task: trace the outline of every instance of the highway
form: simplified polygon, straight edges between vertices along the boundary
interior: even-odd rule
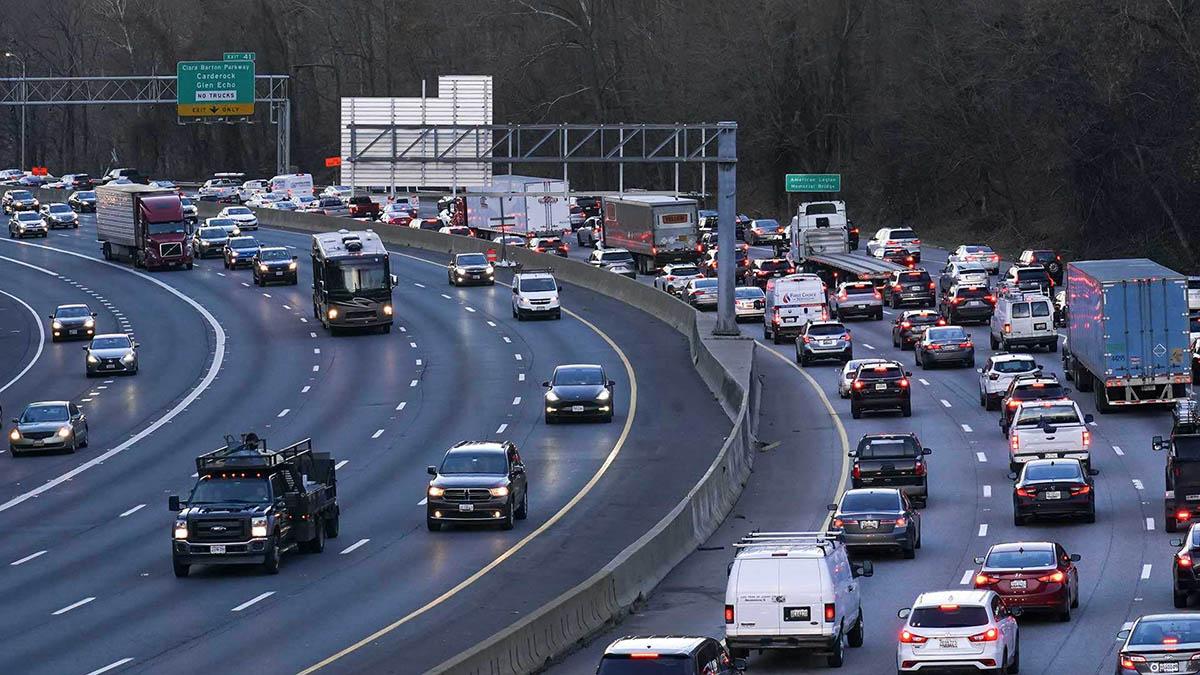
[[[78,402],[88,416],[93,441],[78,453],[14,458],[1,454],[0,520],[7,534],[0,543],[0,590],[8,600],[0,625],[0,672],[44,673],[139,672],[296,672],[320,663],[329,672],[415,672],[430,669],[588,577],[664,515],[694,483],[730,429],[726,417],[692,367],[684,338],[668,326],[611,299],[570,286],[564,295],[563,321],[518,323],[510,318],[507,288],[451,288],[446,283],[444,257],[394,250],[396,327],[390,334],[331,337],[312,320],[307,235],[264,230],[255,234],[265,244],[289,246],[300,258],[298,286],[253,287],[249,270],[226,271],[217,258],[198,262],[195,270],[149,274],[99,260],[93,216],[84,215],[81,228],[26,243],[0,239],[0,346],[12,357],[0,365],[0,401],[11,418],[29,401],[62,398]],[[184,580],[171,575],[168,495],[188,493],[196,455],[222,445],[222,436],[255,429],[273,448],[306,437],[338,459],[341,531],[321,555],[289,554],[278,577],[242,568],[196,569]],[[459,439],[515,440],[529,469],[532,514],[511,531],[464,529],[431,534],[424,527],[425,470]],[[50,344],[40,332],[57,303],[88,302],[97,313],[98,330],[129,330],[141,344],[141,372],[136,376],[85,380],[81,343]],[[618,383],[614,423],[543,425],[540,384],[556,364],[599,362]]]
[[[890,325],[896,314],[888,308],[883,321],[852,321],[856,357],[880,356],[897,358],[912,369],[916,385],[911,419],[884,413],[851,420],[848,402],[838,398],[835,386],[840,366],[830,363],[805,368],[838,414],[836,421],[824,411],[824,401],[794,366],[794,346],[763,343],[759,324],[743,324],[743,330],[772,352],[758,356],[775,367],[765,368],[760,439],[771,448],[758,456],[754,473],[733,513],[707,543],[671,573],[645,605],[619,625],[553,668],[554,673],[593,673],[606,644],[623,635],[701,634],[722,637],[726,567],[733,557],[732,543],[748,531],[812,530],[822,526],[846,455],[835,428],[842,425],[852,446],[866,432],[915,432],[934,453],[930,457],[930,500],[923,512],[923,544],[914,561],[885,554],[873,556],[875,576],[860,580],[867,627],[864,647],[847,651],[845,670],[857,673],[894,671],[897,634],[903,623],[895,614],[924,591],[971,587],[975,558],[996,542],[1052,540],[1083,557],[1079,563],[1080,605],[1068,624],[1032,613],[1021,618],[1022,673],[1108,673],[1113,667],[1117,633],[1123,622],[1151,612],[1172,611],[1170,537],[1162,526],[1163,456],[1150,450],[1150,436],[1170,433],[1171,415],[1164,410],[1097,414],[1090,394],[1072,396],[1094,416],[1092,455],[1096,468],[1097,522],[1040,521],[1018,528],[1013,523],[1006,445],[997,425],[997,413],[984,410],[978,403],[978,373],[967,369],[922,370],[914,365],[912,351],[901,352],[891,346]],[[751,655],[749,673],[818,672],[826,669],[824,658],[772,652]],[[971,328],[979,367],[989,354],[986,326]],[[925,247],[922,265],[935,274],[946,261],[946,251]],[[1038,351],[1034,356],[1048,371],[1062,374],[1058,355]],[[766,249],[755,249],[755,257],[767,255]]]

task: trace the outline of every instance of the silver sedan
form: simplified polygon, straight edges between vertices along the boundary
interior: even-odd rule
[[[65,450],[73,453],[77,448],[88,446],[89,437],[86,417],[77,406],[66,401],[48,401],[29,404],[20,417],[12,420],[14,426],[9,433],[10,451],[14,457],[32,451]]]

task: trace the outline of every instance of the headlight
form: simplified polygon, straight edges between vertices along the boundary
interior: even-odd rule
[[[236,250],[232,250],[231,253],[231,257],[235,258],[238,257],[238,253]]]
[[[256,517],[251,519],[251,536],[257,538],[267,537],[267,517]]]
[[[68,426],[64,426],[58,430],[57,435],[62,438],[66,438],[70,436],[72,432],[71,428]]]
[[[387,316],[392,316],[394,311],[392,305],[388,304],[383,306],[383,313]]]
[[[545,396],[545,400],[549,402],[555,402],[559,401],[559,396],[552,391],[548,391]]]
[[[94,355],[89,353],[87,357],[87,362],[90,364],[97,364],[101,361]]]
[[[174,538],[178,540],[187,540],[188,532],[187,522],[177,520],[174,524]]]
[[[84,324],[86,328],[93,328],[95,324],[94,319],[90,318],[86,319]]]
[[[489,492],[492,497],[504,497],[508,496],[509,492],[509,488],[504,486],[500,486],[502,487],[490,488]]]
[[[293,261],[289,263],[288,268],[290,270],[295,270],[297,269],[297,265],[296,261]]]
[[[62,324],[58,320],[54,320],[52,323],[52,328],[55,330],[61,330],[62,328]]]
[[[11,430],[9,436],[10,440],[15,441],[20,440],[21,435],[18,429],[15,428]]]
[[[597,397],[597,401],[606,401],[610,399],[611,393],[607,389],[603,389]]]
[[[26,228],[27,227],[23,224],[18,224],[18,229],[22,231],[24,231]]]
[[[335,308],[331,308],[327,311],[327,315],[330,320],[338,318],[338,310]]]
[[[267,272],[269,268],[267,267],[269,266],[264,263],[260,263],[259,268],[261,272]]]
[[[442,488],[433,486],[429,486],[428,491],[428,496],[436,498],[443,496],[445,490]]]
[[[130,352],[126,354],[121,358],[121,362],[127,365],[132,364],[136,360],[136,356],[134,352]]]
[[[465,276],[465,271],[460,268],[456,268],[456,275],[459,276]]]
[[[494,267],[492,264],[488,264],[485,271],[488,275],[494,274]]]

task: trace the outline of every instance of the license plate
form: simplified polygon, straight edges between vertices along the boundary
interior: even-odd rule
[[[1157,672],[1164,673],[1176,673],[1180,672],[1178,663],[1174,662],[1162,662],[1155,664],[1151,664],[1152,670],[1154,665],[1158,666]]]
[[[281,277],[283,276],[284,272],[282,271],[276,271],[275,273],[274,271],[274,276]]]
[[[879,383],[875,385],[875,389],[878,390],[885,390],[887,389],[887,385],[883,383]]]
[[[1045,330],[1049,327],[1047,323],[1035,323],[1034,325],[1034,329],[1037,330]]]
[[[866,309],[867,307],[868,306],[864,304],[860,304],[855,307],[858,309]]]
[[[209,551],[210,553],[215,554],[222,554],[226,553],[226,545],[211,545]]]
[[[69,332],[70,335],[74,335],[78,334],[78,330],[76,329],[71,329]]]
[[[784,615],[785,621],[806,621],[810,620],[810,607],[786,607],[784,610]]]
[[[580,413],[585,411],[585,407],[580,405],[576,405],[571,407],[571,411],[576,413]]]
[[[114,370],[118,368],[118,366],[116,365],[107,365],[103,367],[106,369],[110,369]]]
[[[1027,589],[1027,581],[1022,579],[1010,581],[1010,587],[1014,589]]]
[[[939,638],[938,641],[939,647],[945,649],[956,649],[958,646],[958,642],[956,638]]]
[[[1050,491],[1043,493],[1043,497],[1048,500],[1057,500],[1062,498],[1062,494],[1061,491]]]
[[[921,290],[921,286],[919,285],[914,285],[909,287],[910,292],[911,291],[917,291]]]
[[[793,323],[796,321],[796,317],[784,317],[784,322],[787,323]]]
[[[863,529],[877,529],[879,525],[879,521],[875,520],[864,520],[860,521]]]
[[[474,509],[474,505],[469,503],[465,503],[463,504],[459,504],[458,509],[461,512],[472,512]]]
[[[819,341],[819,346],[832,346],[835,344],[834,341],[828,340],[823,340]]]
[[[42,440],[34,440],[33,442],[33,446],[35,447],[39,447],[44,445],[44,441]]]
[[[1200,494],[1190,494],[1186,496],[1186,500],[1191,501],[1200,501]]]
[[[973,300],[967,303],[967,306],[972,307],[978,307],[983,305],[983,301]]]

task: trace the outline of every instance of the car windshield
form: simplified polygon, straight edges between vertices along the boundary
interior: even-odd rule
[[[692,287],[696,289],[715,289],[718,285],[718,279],[711,279],[705,278],[692,281]]]
[[[740,287],[735,289],[735,297],[738,299],[750,300],[761,299],[765,297],[764,291],[756,287]]]
[[[912,458],[917,457],[921,449],[913,437],[906,436],[891,438],[875,438],[867,437],[860,440],[856,455],[860,458],[867,459],[889,457],[899,457]]]
[[[292,257],[286,249],[264,249],[259,251],[259,259],[263,261],[283,261],[290,260]]]
[[[228,240],[228,244],[231,249],[242,250],[257,248],[258,244],[257,240],[253,237],[233,237]]]
[[[699,274],[698,268],[690,266],[676,266],[671,269],[670,274],[673,276],[695,276]]]
[[[845,326],[841,324],[820,324],[810,326],[806,335],[815,336],[830,336],[841,335],[846,332]]]
[[[551,278],[540,277],[542,278],[521,279],[520,284],[520,290],[523,292],[548,292],[558,290],[555,281]]]
[[[1012,360],[999,361],[994,364],[993,368],[996,372],[1008,374],[1015,373],[1031,372],[1036,370],[1036,364],[1032,359],[1028,360],[1024,359],[1014,359]]]
[[[579,385],[601,385],[605,383],[603,371],[599,368],[558,368],[555,372],[553,380],[554,385],[572,386]]]
[[[56,317],[61,318],[83,318],[91,315],[87,307],[63,307],[56,310]]]
[[[1052,425],[1071,424],[1080,424],[1079,417],[1073,405],[1065,404],[1035,404],[1026,407],[1022,410],[1016,422],[1017,427],[1031,427],[1040,425],[1044,422]]]
[[[244,207],[231,207],[226,210],[226,214],[233,215],[251,215],[252,213],[248,208]]]
[[[40,218],[37,213],[31,212],[19,212],[15,215],[18,221],[27,221],[32,222],[40,220]]]
[[[1079,464],[1071,461],[1042,464],[1031,464],[1026,466],[1024,473],[1024,480],[1069,480],[1082,478]]]
[[[900,501],[897,492],[880,491],[882,492],[848,492],[843,497],[839,511],[843,513],[852,512],[895,511],[900,511]]]
[[[1168,618],[1144,620],[1138,622],[1129,639],[1128,646],[1137,646],[1160,647],[1164,645],[1174,645],[1200,642],[1200,616],[1191,616],[1178,615]]]
[[[1037,568],[1054,567],[1056,563],[1054,550],[1046,548],[1039,548],[1030,550],[1019,549],[1015,550],[999,550],[990,552],[986,558],[984,566],[990,568],[1012,569],[1017,568]]]
[[[894,365],[886,366],[868,366],[861,368],[856,376],[859,379],[867,380],[884,379],[894,379],[903,376],[900,368]]]
[[[51,204],[48,208],[49,212],[54,213],[73,213],[72,209],[66,204]]]
[[[362,291],[385,290],[390,288],[390,281],[386,267],[379,262],[367,260],[360,263],[341,262],[335,266],[331,266],[327,274],[327,278],[331,291],[340,292],[356,293]]]
[[[1053,251],[1045,250],[1041,250],[1037,251],[1032,251],[1030,257],[1032,260],[1040,262],[1048,262],[1056,259],[1056,255]]]
[[[893,229],[890,234],[890,239],[894,240],[907,239],[916,239],[916,233],[910,229],[904,228],[899,228],[897,229]]]
[[[498,452],[460,452],[448,453],[444,459],[439,473],[444,475],[467,474],[479,474],[506,475],[508,469],[505,454]]]
[[[21,423],[66,422],[69,418],[67,407],[62,405],[54,405],[52,406],[31,406],[26,408],[20,420]]]
[[[931,279],[927,271],[923,270],[918,271],[906,272],[898,274],[898,283],[928,283]]]
[[[610,252],[605,252],[601,254],[601,260],[605,262],[614,262],[618,261],[629,262],[633,260],[632,254],[628,251],[612,251]],[[558,240],[542,240],[543,245],[557,245]]]
[[[188,503],[192,505],[234,503],[264,504],[270,502],[270,494],[269,481],[265,479],[242,480],[234,479],[205,479],[198,482],[193,490]]]
[[[948,605],[929,607],[920,607],[913,610],[909,618],[909,625],[915,628],[961,628],[988,625],[988,615],[986,609],[981,606]]]
[[[83,199],[95,199],[95,191],[82,191],[74,193],[80,198]]]
[[[175,233],[186,234],[188,231],[187,223],[183,221],[170,221],[172,222],[150,223],[146,223],[147,233],[152,235],[159,234],[170,234]]]
[[[32,198],[32,194],[28,191],[24,190],[16,190],[11,193],[14,199],[28,199]]]
[[[968,340],[967,332],[960,327],[952,326],[938,327],[930,328],[926,333],[927,339],[932,342],[947,342]]]
[[[759,268],[765,271],[778,271],[787,269],[789,265],[788,261],[783,259],[769,259],[759,261]]]
[[[205,227],[200,229],[199,233],[200,239],[210,240],[223,239],[227,237],[227,231],[222,227]]]
[[[651,658],[638,657],[634,658],[623,655],[607,655],[603,657],[596,675],[693,675],[696,671],[686,656],[662,654]]]
[[[94,338],[91,344],[91,349],[125,349],[130,348],[131,344],[129,338],[124,336],[116,336],[112,337],[102,337]]]
[[[487,257],[483,254],[465,254],[457,256],[457,265],[484,265],[488,264]]]
[[[1040,268],[1031,268],[1025,269],[1017,270],[1016,277],[1018,281],[1044,281],[1046,278],[1046,272]]]

